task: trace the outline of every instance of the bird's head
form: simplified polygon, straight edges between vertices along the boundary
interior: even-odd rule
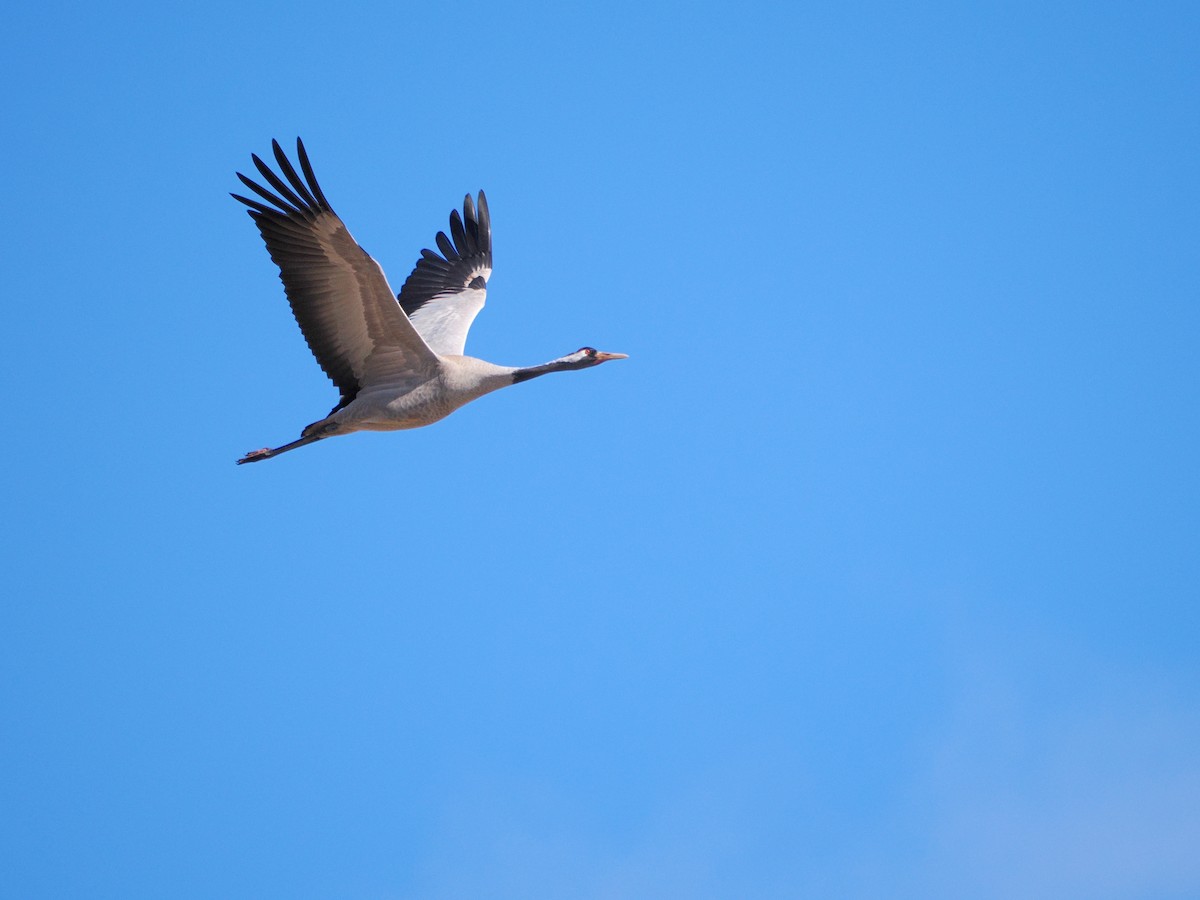
[[[590,347],[584,347],[579,350],[560,359],[562,368],[579,369],[590,367],[607,361],[628,358],[627,354],[606,352],[600,351]]]

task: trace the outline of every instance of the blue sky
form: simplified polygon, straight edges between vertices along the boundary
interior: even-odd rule
[[[3,468],[5,601],[0,606],[0,885],[12,897],[692,898],[915,897],[1179,898],[1200,896],[1200,478],[1197,473],[1200,294],[1200,14],[1192,4],[607,4],[267,4],[27,6],[0,36],[3,79],[8,419]],[[502,364],[535,364],[589,344],[632,358],[492,394],[428,430],[332,440],[250,468],[232,464],[246,450],[291,439],[337,400],[303,343],[254,226],[228,194],[253,153],[303,136],[329,199],[397,287],[465,192],[485,188],[492,208],[497,266],[467,351]]]

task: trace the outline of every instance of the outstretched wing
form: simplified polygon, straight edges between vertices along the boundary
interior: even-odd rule
[[[316,180],[304,146],[298,138],[297,152],[304,179],[298,174],[276,140],[272,142],[276,162],[286,182],[254,154],[252,158],[257,170],[276,194],[238,172],[238,179],[266,203],[235,194],[234,198],[247,205],[281,277],[292,311],[315,358],[342,394],[337,409],[349,403],[365,387],[389,383],[401,383],[430,377],[437,371],[438,358],[414,328],[396,300],[380,266],[356,242],[330,206]]]
[[[464,350],[467,334],[474,319],[485,303],[487,281],[491,274],[492,250],[490,219],[485,194],[480,190],[477,207],[469,193],[464,200],[462,217],[456,209],[450,213],[450,238],[443,232],[437,233],[436,242],[441,254],[426,249],[402,288],[398,298],[400,305],[424,340],[436,353],[444,355],[461,355]]]

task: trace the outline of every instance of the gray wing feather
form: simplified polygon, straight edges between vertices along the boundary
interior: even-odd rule
[[[304,179],[298,174],[276,140],[271,143],[283,179],[257,156],[251,157],[259,173],[276,194],[238,172],[239,179],[264,202],[233,194],[235,198],[247,206],[278,268],[292,311],[315,358],[342,394],[337,409],[351,401],[363,388],[383,382],[431,377],[439,367],[436,355],[421,337],[393,295],[381,267],[356,242],[329,205],[316,180],[302,142],[297,139],[297,153]]]

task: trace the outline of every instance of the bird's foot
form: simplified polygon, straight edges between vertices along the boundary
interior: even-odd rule
[[[239,465],[267,458],[273,454],[270,448],[262,448],[257,450],[250,452],[236,462]]]

